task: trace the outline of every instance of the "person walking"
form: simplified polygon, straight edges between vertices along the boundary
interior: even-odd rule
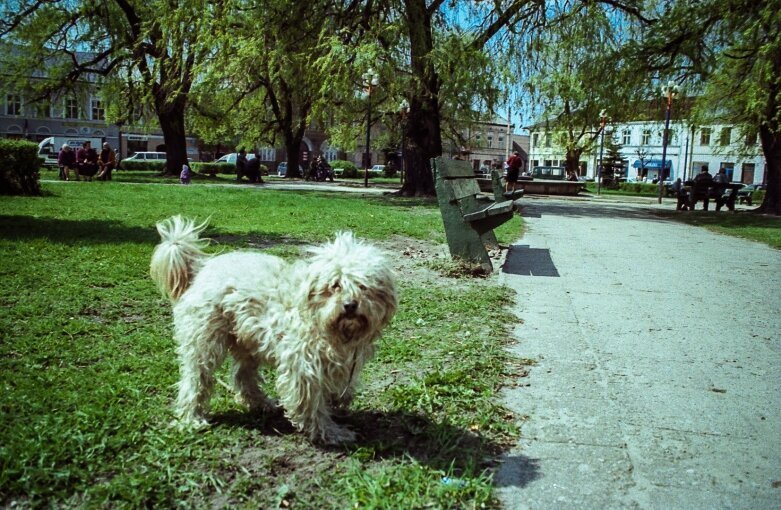
[[[523,162],[518,151],[514,151],[512,155],[507,161],[507,171],[505,192],[512,192],[516,190],[517,183],[523,163]]]

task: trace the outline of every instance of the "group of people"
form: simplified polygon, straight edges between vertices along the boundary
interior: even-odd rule
[[[108,143],[104,143],[100,154],[93,148],[90,141],[85,141],[80,149],[75,150],[67,144],[63,144],[58,156],[59,178],[66,181],[73,180],[72,173],[76,181],[84,180],[91,181],[94,177],[99,180],[111,180],[113,171],[116,166],[116,154]]]
[[[687,191],[680,177],[673,183],[672,187],[677,199],[676,210],[694,210],[696,205],[699,201],[703,201],[703,210],[707,211],[709,208],[709,203],[710,199],[714,199],[717,211],[727,203],[724,193],[729,183],[729,179],[724,168],[720,169],[714,177],[709,173],[707,165],[703,165],[698,175],[694,177],[691,183],[691,192]]]
[[[260,168],[260,153],[255,153],[253,158],[247,158],[247,152],[242,148],[239,152],[236,159],[236,180],[240,181],[246,176],[251,183],[263,183]]]

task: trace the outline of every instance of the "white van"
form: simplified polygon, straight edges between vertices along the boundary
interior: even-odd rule
[[[38,156],[44,158],[43,165],[49,167],[58,167],[57,159],[60,150],[63,144],[67,144],[75,151],[82,147],[85,142],[89,141],[95,150],[100,151],[103,143],[101,138],[72,136],[54,136],[43,139],[38,145]]]
[[[122,161],[163,161],[167,160],[165,152],[137,152],[132,155],[124,160]]]

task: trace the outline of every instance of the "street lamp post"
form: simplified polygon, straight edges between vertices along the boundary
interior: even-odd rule
[[[401,155],[400,181],[403,186],[405,179],[405,172],[406,168],[405,157],[406,128],[405,119],[406,121],[406,116],[409,110],[409,102],[404,98],[399,105],[399,109],[401,120]]]
[[[603,162],[604,135],[607,118],[606,110],[602,109],[599,114],[600,118],[600,145],[599,162],[597,172],[597,194],[600,195],[601,191],[601,182]]]
[[[667,98],[665,125],[663,135],[663,147],[660,173],[658,178],[659,182],[658,197],[658,204],[662,203],[663,190],[666,164],[666,153],[668,137],[669,125],[671,114],[672,99],[678,94],[678,86],[673,81],[669,81],[667,85],[663,87],[661,91],[663,96]]]
[[[370,145],[371,114],[372,100],[372,91],[373,87],[378,85],[379,81],[379,77],[371,67],[362,76],[364,84],[367,88],[368,101],[367,120],[366,143],[366,148],[364,158],[365,173],[364,178],[364,183],[365,187],[368,187],[368,174],[371,160]]]

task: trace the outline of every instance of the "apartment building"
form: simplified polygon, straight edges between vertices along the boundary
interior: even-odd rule
[[[703,126],[689,126],[685,120],[671,123],[665,159],[670,179],[682,178],[687,180],[697,173],[704,164],[713,175],[723,167],[732,181],[750,184],[765,183],[767,170],[758,137],[748,138],[742,136],[735,126],[718,124]],[[609,137],[619,147],[624,164],[624,173],[627,180],[653,180],[658,178],[662,165],[664,123],[660,121],[633,121],[606,125],[604,146],[609,145]],[[555,133],[547,130],[542,126],[531,126],[529,132],[531,137],[529,158],[531,167],[542,165],[564,165],[565,153],[562,147],[557,146]],[[600,137],[590,150],[581,157],[579,174],[594,178],[599,164]]]

